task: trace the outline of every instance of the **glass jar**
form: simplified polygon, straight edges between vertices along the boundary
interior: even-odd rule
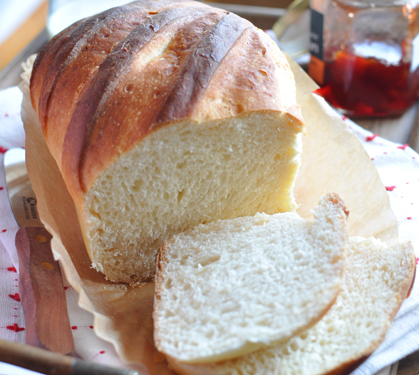
[[[415,102],[419,95],[419,32],[418,3],[411,0],[313,0],[311,4],[311,41],[310,45],[311,59],[308,72],[321,87],[317,92],[336,108],[348,116],[380,117],[400,115]]]

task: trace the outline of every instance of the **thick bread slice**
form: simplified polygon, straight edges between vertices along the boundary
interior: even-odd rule
[[[211,223],[176,236],[163,245],[158,257],[155,304],[154,308],[155,342],[158,350],[179,361],[191,363],[202,363],[237,357],[279,340],[295,335],[318,321],[330,307],[340,289],[344,263],[344,248],[347,240],[346,213],[343,201],[335,194],[328,194],[321,199],[314,212],[314,222],[306,221],[294,213],[286,213],[269,216],[265,214]]]
[[[30,81],[30,97],[24,96],[25,107],[31,102],[48,147],[58,166],[76,207],[87,250],[92,261],[92,266],[112,281],[133,283],[154,278],[157,250],[171,236],[201,223],[250,215],[262,212],[270,214],[295,210],[296,206],[292,191],[300,161],[301,137],[304,128],[296,98],[294,78],[288,63],[273,41],[263,32],[246,20],[224,10],[214,8],[200,2],[159,0],[134,2],[124,7],[113,8],[73,25],[51,40],[37,56]]]
[[[325,316],[312,328],[282,344],[272,346],[233,360],[205,365],[186,365],[169,358],[170,365],[177,373],[185,375],[310,375],[331,374],[335,375],[348,374],[377,348],[384,339],[394,317],[406,296],[413,282],[415,267],[415,256],[411,243],[399,243],[389,246],[376,239],[351,238],[347,250],[348,259],[344,275],[343,289],[337,298],[336,302]]]

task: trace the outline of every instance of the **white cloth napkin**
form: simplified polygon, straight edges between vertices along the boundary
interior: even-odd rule
[[[419,155],[406,145],[396,144],[381,138],[363,129],[348,119],[345,119],[346,123],[359,139],[376,166],[381,179],[389,194],[391,206],[398,220],[399,232],[399,239],[411,241],[417,257],[419,256],[419,160]],[[370,375],[419,349],[419,286],[416,280],[410,296],[403,304],[395,319],[392,327],[383,343],[366,362],[353,372],[353,375]]]
[[[21,343],[25,340],[25,322],[18,292],[18,260],[14,240],[17,227],[12,215],[5,187],[3,161],[4,149],[15,147],[24,147],[24,133],[20,115],[20,105],[22,97],[19,88],[15,87],[0,92],[0,338]],[[347,118],[346,124],[356,135],[372,159],[389,194],[392,208],[396,214],[399,224],[399,236],[401,240],[410,240],[419,255],[419,194],[419,155],[406,145],[400,145],[385,140],[361,128]],[[419,349],[419,296],[418,283],[415,284],[410,297],[403,304],[385,341],[371,357],[352,374],[354,375],[371,375],[407,355]],[[70,321],[72,326],[76,352],[84,359],[118,367],[124,367],[110,344],[96,337],[93,331],[93,315],[77,307],[78,295],[65,279],[66,292]]]

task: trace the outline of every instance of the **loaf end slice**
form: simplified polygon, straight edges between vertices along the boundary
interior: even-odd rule
[[[344,203],[336,194],[329,194],[322,198],[314,212],[314,222],[306,221],[294,213],[277,214],[270,216],[265,214],[211,223],[177,235],[163,245],[158,258],[154,317],[155,331],[155,341],[157,348],[168,356],[184,363],[202,363],[236,357],[258,349],[274,342],[288,338],[311,326],[323,316],[333,303],[340,289],[344,260],[344,247],[347,241],[346,214]]]
[[[349,374],[379,346],[384,339],[393,319],[412,285],[415,272],[415,257],[413,248],[410,243],[396,243],[389,246],[374,238],[351,238],[346,250],[348,258],[344,274],[343,288],[329,312],[314,326],[310,329],[284,343],[274,345],[234,360],[204,365],[188,365],[169,358],[170,365],[178,373],[184,375],[229,375],[233,374],[248,375],[332,375]]]

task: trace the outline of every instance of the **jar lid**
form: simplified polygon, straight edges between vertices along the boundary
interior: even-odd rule
[[[407,4],[411,4],[413,0],[338,0],[338,2],[339,2],[352,7],[363,8],[373,8],[386,7],[399,6],[403,6]]]

